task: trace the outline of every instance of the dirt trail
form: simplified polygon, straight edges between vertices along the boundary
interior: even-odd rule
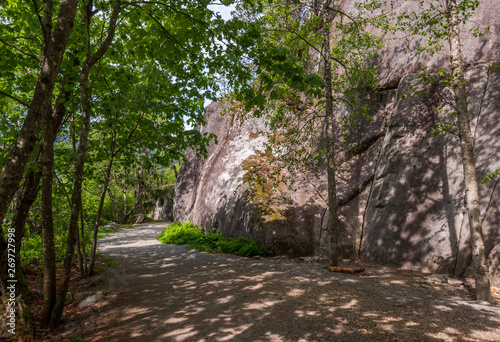
[[[112,234],[100,241],[101,252],[115,259],[119,267],[109,271],[109,282],[117,294],[108,297],[107,302],[78,335],[86,341],[308,341],[500,341],[500,308],[447,296],[463,295],[465,291],[444,286],[440,288],[423,288],[419,282],[421,274],[368,265],[365,273],[356,275],[331,273],[316,263],[305,263],[286,259],[264,258],[259,260],[189,251],[180,246],[162,245],[154,239],[167,224],[153,223]]]

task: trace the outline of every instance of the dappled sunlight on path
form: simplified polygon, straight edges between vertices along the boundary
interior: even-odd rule
[[[293,262],[283,259],[251,259],[189,251],[180,246],[162,245],[154,239],[166,224],[155,223],[110,235],[101,242],[101,252],[114,258],[120,266],[114,273],[125,286],[103,310],[81,337],[86,341],[306,341],[447,341],[500,341],[500,311],[497,307],[443,297],[438,291],[422,288],[418,283],[419,276],[385,271],[381,268],[359,275],[330,273],[314,262],[310,264]]]

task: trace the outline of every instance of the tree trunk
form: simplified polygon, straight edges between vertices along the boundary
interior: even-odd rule
[[[66,251],[64,262],[61,282],[58,293],[56,303],[52,312],[50,324],[53,328],[59,325],[63,310],[71,273],[72,261],[78,230],[78,221],[81,208],[81,201],[80,201],[83,178],[84,163],[87,150],[88,135],[90,128],[90,104],[88,94],[88,79],[90,68],[86,60],[83,66],[80,81],[80,94],[82,105],[82,126],[78,148],[77,157],[75,164],[75,176],[71,201],[71,212]]]
[[[80,139],[75,167],[75,177],[72,198],[70,224],[68,233],[67,246],[64,262],[61,282],[57,296],[56,302],[50,320],[50,325],[53,327],[59,326],[63,311],[70,279],[73,256],[78,232],[78,220],[81,209],[81,195],[83,179],[83,173],[87,149],[88,137],[90,129],[91,110],[89,80],[90,71],[93,65],[101,59],[111,44],[114,36],[117,21],[120,10],[120,0],[115,0],[113,11],[111,15],[106,38],[97,51],[93,54],[91,53],[90,30],[90,23],[93,11],[92,0],[85,6],[85,18],[87,30],[87,55],[82,67],[80,78],[80,97],[82,116],[82,123]]]
[[[142,150],[143,158],[140,169],[139,174],[136,175],[136,191],[137,197],[136,201],[137,203],[138,215],[136,219],[136,223],[143,223],[146,218],[146,214],[143,206],[144,180],[145,161],[147,153],[145,146],[142,146]]]
[[[19,286],[19,291],[25,300],[30,298],[31,294],[20,268],[21,257],[20,252],[22,244],[22,240],[25,234],[26,221],[32,204],[36,199],[38,192],[38,187],[41,177],[41,171],[36,172],[29,172],[24,179],[24,184],[15,208],[13,212],[13,218],[11,228],[14,228],[16,236],[15,247],[16,271],[16,276]]]
[[[326,22],[327,11],[330,1],[326,0],[323,9],[323,16],[324,52],[324,77],[326,85],[325,92],[325,99],[326,103],[325,107],[326,127],[327,160],[328,198],[328,207],[329,213],[328,228],[330,240],[329,241],[329,266],[338,266],[338,210],[336,194],[335,163],[335,143],[334,124],[333,101],[332,78],[330,40],[330,29]]]
[[[85,226],[83,216],[83,209],[81,195],[80,197],[80,228],[80,232],[77,228],[77,235],[76,242],[78,262],[79,266],[80,272],[81,277],[84,278],[88,277],[89,273],[88,262],[86,254],[85,230]]]
[[[471,132],[469,119],[467,93],[466,95],[462,51],[461,53],[459,20],[456,0],[447,0],[447,18],[449,30],[450,53],[452,77],[452,86],[455,93],[455,97],[463,164],[464,176],[464,183],[466,194],[466,204],[468,212],[472,254],[472,260],[474,271],[476,287],[476,300],[493,301],[490,284],[488,267],[486,257],[480,214],[478,187],[476,172],[476,166],[473,148],[473,140]]]
[[[20,293],[22,294],[24,299],[29,299],[30,295],[30,289],[22,284],[26,284],[24,277],[20,269],[20,252],[25,231],[26,221],[28,217],[31,206],[36,199],[38,191],[38,187],[42,176],[42,170],[34,172],[30,171],[24,178],[24,184],[13,212],[12,228],[14,228],[16,233],[16,261],[17,265],[16,270],[20,273],[15,277],[18,281]],[[59,95],[57,96],[55,110],[55,115],[51,116],[52,124],[52,141],[49,143],[42,139],[42,143],[38,146],[37,156],[34,163],[40,163],[40,159],[43,153],[43,145],[48,144],[53,145],[56,136],[61,127],[62,122],[67,113],[66,106],[73,91],[68,91],[66,85],[72,81],[71,76],[65,75],[61,84]]]
[[[172,163],[172,167],[174,172],[175,179],[176,181],[178,177],[178,173],[177,168],[175,164],[176,163]]]
[[[97,248],[97,242],[98,230],[100,223],[102,213],[105,199],[109,183],[115,152],[116,127],[113,133],[111,145],[110,150],[110,158],[106,172],[105,181],[102,192],[99,205],[95,223],[92,244],[90,259],[89,271],[89,275],[92,275],[93,273],[95,263],[95,259]]]
[[[21,180],[24,170],[39,136],[45,117],[51,105],[51,98],[62,59],[75,17],[78,0],[62,0],[59,9],[59,15],[54,27],[49,44],[47,48],[33,97],[21,130],[0,175],[0,229],[3,223],[9,205],[12,200]],[[6,242],[4,234],[0,231],[0,274],[6,274],[6,261],[5,256]]]
[[[44,267],[44,275],[43,279],[44,287],[44,292],[43,309],[41,323],[42,328],[47,327],[49,322],[51,313],[56,300],[56,258],[54,240],[53,213],[52,202],[52,188],[54,163],[52,115],[48,114],[45,119],[45,123],[43,133],[43,146],[41,158],[42,166],[42,231],[43,245]]]
[[[123,203],[124,201],[123,212],[123,216],[122,214],[123,219],[123,223],[127,223],[128,222],[128,218],[132,211],[134,210],[135,206],[135,204],[131,211],[128,212],[127,209],[128,205],[127,204],[127,194],[126,190],[122,189]]]
[[[135,223],[143,223],[145,220],[145,213],[143,205],[143,192],[142,179],[138,174],[136,182],[136,197],[137,195],[136,201],[136,205],[133,207],[137,207],[138,213],[137,217],[136,218]]]
[[[118,223],[124,223],[121,213],[119,209],[118,204],[114,193],[109,187],[108,189],[108,193],[111,200],[113,204],[113,211],[115,216]]]

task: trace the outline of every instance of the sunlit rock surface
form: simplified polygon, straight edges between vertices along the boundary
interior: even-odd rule
[[[324,208],[319,198],[313,192],[313,187],[299,180],[296,192],[290,193],[290,198],[284,202],[279,191],[266,187],[262,187],[251,182],[251,174],[269,166],[264,149],[265,136],[259,133],[266,129],[263,120],[252,118],[243,120],[233,113],[228,113],[221,117],[221,107],[219,103],[213,103],[206,108],[206,126],[201,128],[202,132],[216,133],[218,140],[218,144],[213,143],[208,147],[208,159],[196,158],[194,151],[188,151],[180,170],[176,188],[176,197],[174,207],[174,216],[176,220],[191,220],[201,225],[204,229],[212,231],[221,231],[228,236],[245,236],[256,239],[264,245],[271,254],[304,255],[312,255],[315,251]]]

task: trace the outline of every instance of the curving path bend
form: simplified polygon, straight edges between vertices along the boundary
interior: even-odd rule
[[[281,258],[252,259],[190,251],[180,246],[162,245],[155,239],[167,223],[150,223],[109,235],[100,242],[101,253],[114,258],[120,267],[108,270],[108,283],[116,293],[81,334],[84,341],[206,341],[305,341],[500,341],[500,308],[447,296],[457,294],[446,288],[436,289],[422,287],[419,283],[422,274],[369,265],[366,272],[358,275],[330,273],[317,263],[307,263]]]

